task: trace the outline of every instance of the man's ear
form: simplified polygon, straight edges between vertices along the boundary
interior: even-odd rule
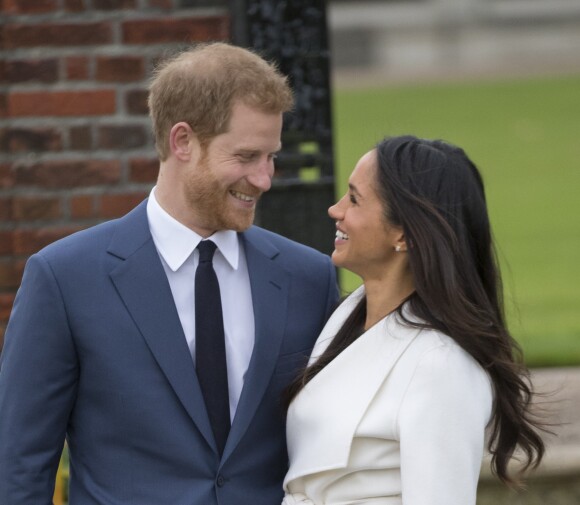
[[[179,160],[185,162],[190,160],[195,153],[198,146],[198,141],[196,136],[189,125],[185,122],[179,122],[174,125],[171,130],[169,136],[169,145],[171,153]]]

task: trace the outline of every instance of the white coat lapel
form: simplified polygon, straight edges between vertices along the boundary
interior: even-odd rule
[[[327,470],[342,468],[347,465],[352,441],[355,431],[376,393],[400,357],[421,330],[400,324],[397,314],[392,314],[371,328],[330,363],[305,387],[291,405],[287,415],[289,419],[287,432],[289,453],[293,465],[284,482],[289,482],[301,476]],[[322,333],[314,349],[313,360],[322,353],[364,292],[361,287],[347,299],[332,316]]]

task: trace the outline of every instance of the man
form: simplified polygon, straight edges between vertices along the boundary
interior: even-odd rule
[[[70,451],[70,505],[244,505],[278,505],[282,497],[281,484],[287,465],[281,395],[312,346],[337,298],[334,270],[327,256],[251,225],[259,196],[270,188],[275,154],[280,148],[282,113],[292,107],[291,93],[284,78],[273,67],[249,51],[220,43],[198,46],[168,61],[156,72],[150,88],[149,104],[160,162],[158,182],[147,201],[119,220],[111,221],[56,242],[29,259],[6,333],[0,372],[0,503],[8,505],[46,504],[51,502],[55,474],[65,435]],[[207,344],[207,313],[219,313],[223,367],[197,353]],[[197,265],[203,263],[218,280],[218,310],[194,309],[213,293],[215,284],[197,285]],[[198,244],[210,241],[218,247],[212,258],[199,261]],[[211,389],[222,380],[211,378],[216,371],[226,378],[224,395]],[[215,417],[214,403],[226,404],[227,416]],[[212,335],[209,345],[220,340]]]

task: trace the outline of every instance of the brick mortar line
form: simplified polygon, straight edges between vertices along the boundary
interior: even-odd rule
[[[9,14],[5,11],[0,11],[4,17],[4,26],[15,24],[22,26],[32,26],[38,24],[60,24],[64,25],[75,24],[81,25],[106,21],[122,22],[129,21],[141,21],[171,19],[183,19],[191,17],[218,17],[229,14],[228,6],[204,7],[173,7],[170,11],[156,7],[117,9],[106,10],[90,8],[80,13],[72,12],[61,8],[52,13],[24,14]]]

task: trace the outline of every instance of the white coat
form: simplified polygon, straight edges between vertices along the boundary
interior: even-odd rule
[[[287,421],[287,436],[290,464],[284,483],[286,494],[283,505],[349,505],[356,504],[389,505],[475,505],[477,484],[484,449],[485,429],[491,417],[493,396],[489,377],[472,357],[449,337],[437,331],[420,329],[404,324],[396,313],[392,313],[364,333],[311,380],[290,405]],[[311,363],[321,355],[365,292],[363,286],[346,299],[331,317],[314,347]]]

